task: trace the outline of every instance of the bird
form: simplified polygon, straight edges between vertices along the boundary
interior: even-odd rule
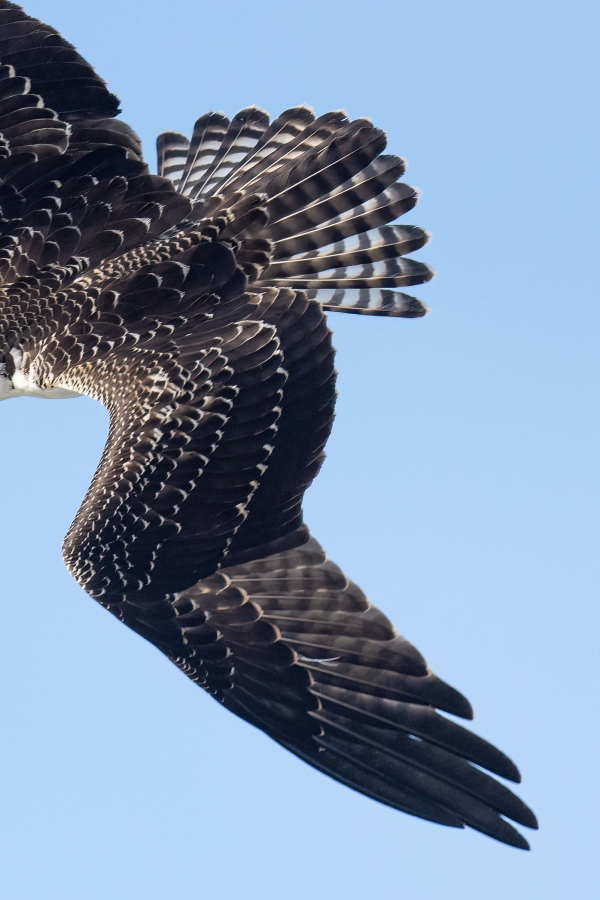
[[[104,404],[110,415],[109,435],[94,478],[62,546],[65,564],[84,590],[224,706],[319,771],[390,807],[445,826],[474,829],[506,844],[528,850],[528,842],[514,825],[537,828],[535,815],[499,778],[519,782],[519,770],[505,754],[444,714],[472,719],[470,702],[433,673],[421,655],[328,556],[303,521],[302,496],[319,471],[334,418],[336,373],[328,317],[335,312],[409,319],[424,316],[428,307],[402,289],[429,281],[432,269],[408,255],[426,245],[429,232],[397,221],[416,204],[417,192],[402,180],[406,163],[386,150],[386,135],[367,119],[350,120],[339,110],[317,116],[307,106],[292,107],[273,119],[256,106],[231,117],[212,111],[197,119],[190,138],[168,130],[157,137],[157,174],[151,173],[136,133],[119,118],[119,101],[87,61],[58,32],[7,0],[0,2],[0,400],[26,395],[60,400],[85,394]]]

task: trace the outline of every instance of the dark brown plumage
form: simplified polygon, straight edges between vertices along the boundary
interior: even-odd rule
[[[518,781],[516,767],[501,752],[434,710],[470,718],[469,702],[431,673],[420,655],[325,555],[302,521],[302,496],[320,468],[335,409],[334,354],[325,309],[415,318],[427,311],[420,301],[398,290],[430,279],[426,264],[404,257],[428,241],[424,230],[394,222],[417,202],[415,190],[398,181],[405,169],[401,159],[385,154],[385,135],[366,120],[350,121],[338,111],[317,118],[305,107],[288,110],[272,122],[259,108],[244,109],[231,120],[216,112],[198,119],[191,140],[169,131],[158,139],[159,174],[149,174],[136,134],[117,119],[118,102],[88,64],[52,29],[29,17],[13,3],[0,2],[0,400],[24,393],[59,397],[87,393],[107,406],[111,419],[109,438],[91,487],[64,542],[65,561],[84,589],[134,630],[149,640],[217,700],[321,771],[386,804],[442,824],[472,827],[514,846],[528,846],[507,819],[535,828],[533,813],[485,771]]]

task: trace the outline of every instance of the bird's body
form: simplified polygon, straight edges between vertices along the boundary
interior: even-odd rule
[[[88,395],[102,402],[110,412],[110,433],[99,467],[64,544],[65,561],[85,591],[158,648],[216,699],[318,769],[384,803],[442,824],[473,827],[514,846],[528,845],[503,816],[534,828],[535,818],[523,803],[481,769],[518,781],[516,767],[499,751],[434,710],[471,717],[468,701],[433,675],[419,654],[325,555],[302,521],[302,496],[320,468],[336,402],[334,360],[326,309],[414,318],[426,312],[421,302],[397,289],[431,278],[429,267],[403,256],[425,244],[428,234],[418,227],[391,223],[416,203],[416,191],[402,183],[403,161],[384,154],[385,136],[365,119],[351,122],[340,112],[317,118],[304,106],[289,110],[272,122],[261,109],[245,109],[232,120],[213,112],[197,121],[191,141],[173,132],[159,136],[159,175],[149,174],[136,134],[115,118],[119,103],[85,61],[56,32],[0,0],[0,399],[26,394],[51,398]]]

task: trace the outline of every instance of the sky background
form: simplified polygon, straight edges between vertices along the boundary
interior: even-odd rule
[[[408,181],[422,189],[422,201],[405,219],[432,230],[433,242],[418,254],[439,272],[435,281],[414,291],[434,309],[426,319],[407,321],[331,315],[340,370],[338,414],[325,468],[306,498],[306,518],[318,540],[423,653],[436,672],[467,695],[476,709],[475,729],[514,758],[524,775],[520,795],[537,811],[541,826],[527,855],[472,832],[444,829],[385,808],[323,777],[214,703],[150,646],[93,603],[69,576],[61,561],[60,545],[96,466],[108,428],[105,410],[89,399],[52,404],[26,398],[0,407],[0,578],[1,592],[0,884],[10,900],[153,900],[178,896],[224,900],[355,900],[417,896],[422,900],[559,900],[594,897],[598,879],[598,702],[600,622],[598,603],[598,171],[597,78],[598,7],[591,2],[396,2],[266,2],[29,0],[26,9],[59,29],[94,65],[121,99],[125,118],[142,136],[151,160],[155,133],[168,127],[190,132],[195,117],[211,107],[229,114],[255,103],[273,112],[307,101],[320,113],[343,106],[353,116],[369,116],[389,134],[389,150],[409,158]]]

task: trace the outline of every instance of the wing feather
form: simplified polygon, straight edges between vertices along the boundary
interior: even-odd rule
[[[176,620],[191,645],[185,661],[173,653],[170,657],[222,703],[316,768],[374,799],[412,814],[454,827],[468,826],[514,846],[527,849],[527,842],[508,820],[535,829],[536,819],[522,801],[484,770],[516,782],[520,776],[514,764],[495,747],[435,711],[435,706],[470,718],[470,706],[460,694],[432,674],[420,654],[396,632],[384,615],[328,560],[314,538],[305,545],[256,561],[226,568],[183,593],[175,600]],[[224,679],[222,666],[216,679],[212,675],[214,649],[224,647],[230,673]]]

